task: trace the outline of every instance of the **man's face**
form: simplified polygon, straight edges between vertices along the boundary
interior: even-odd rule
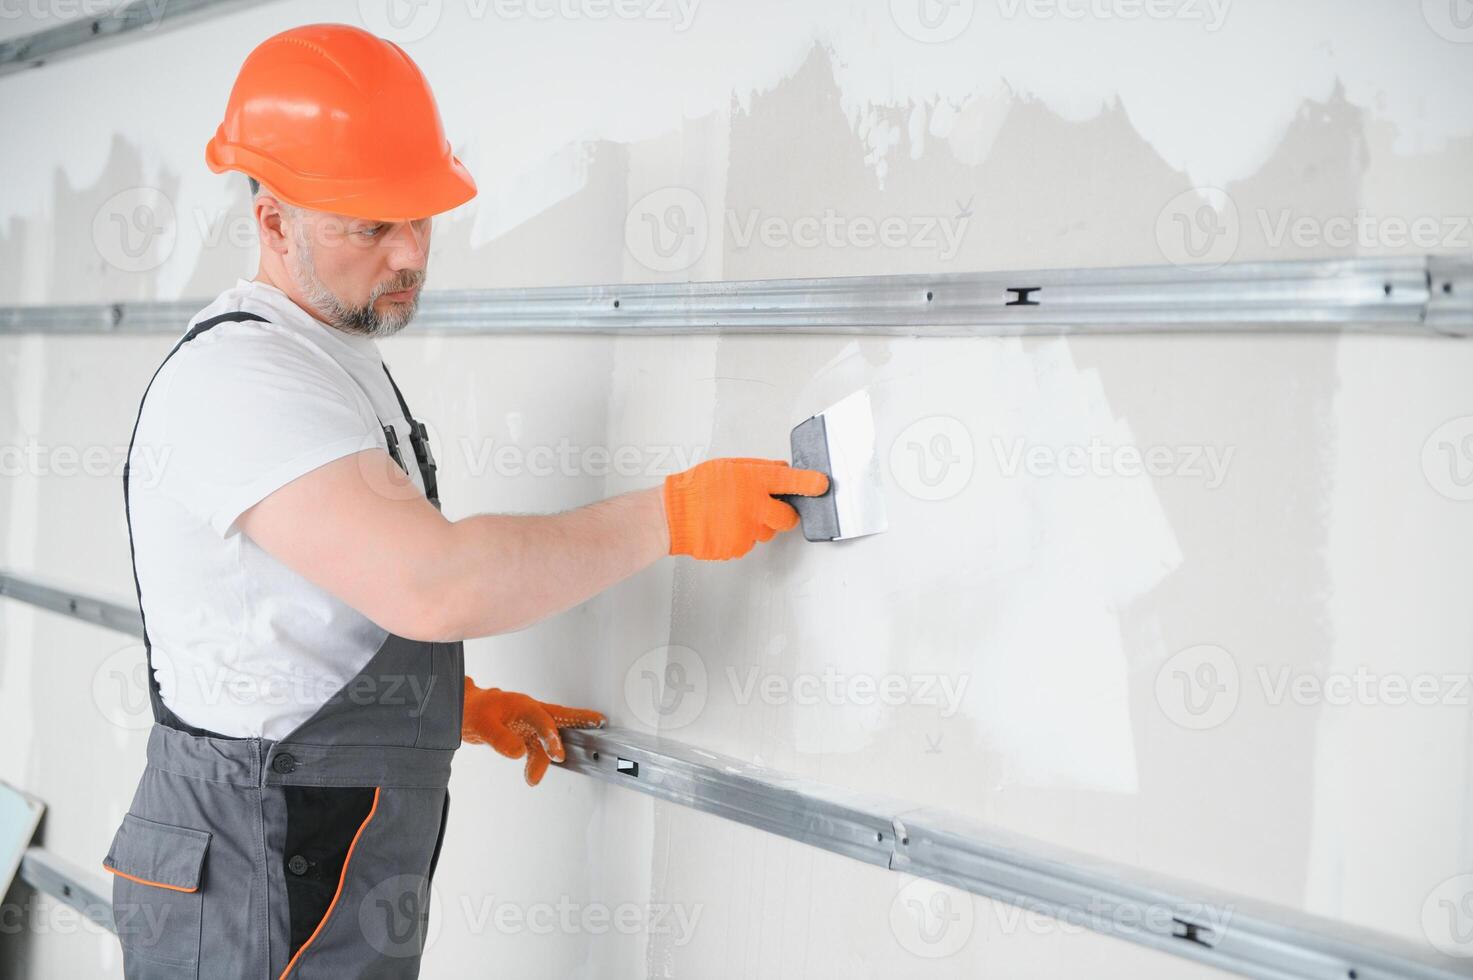
[[[286,220],[293,226],[286,264],[306,300],[321,319],[346,332],[376,337],[388,337],[406,327],[416,311],[426,273],[432,218],[390,223],[299,209]]]

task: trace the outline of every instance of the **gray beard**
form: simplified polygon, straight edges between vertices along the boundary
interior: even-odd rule
[[[379,314],[373,305],[384,293],[397,291],[423,284],[424,272],[406,272],[395,279],[374,288],[365,305],[357,306],[346,303],[322,283],[316,274],[310,248],[303,248],[293,263],[293,275],[307,302],[324,321],[345,332],[377,339],[392,336],[408,326],[417,312],[420,297],[418,293],[407,307],[400,305],[387,314]]]

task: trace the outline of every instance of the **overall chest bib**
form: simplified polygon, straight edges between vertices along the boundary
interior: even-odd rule
[[[460,744],[464,669],[462,643],[417,642],[390,633],[362,669],[289,734],[279,739],[225,737],[185,724],[164,704],[154,673],[145,617],[144,633],[150,701],[155,723],[150,731],[145,772],[103,864],[113,875],[113,910],[128,980],[319,978],[416,978],[427,927],[429,887],[438,858],[449,805],[447,787],[453,754]],[[439,509],[434,465],[424,431],[389,376],[410,430],[410,440],[428,498]],[[218,323],[265,319],[242,311],[210,318],[192,327],[163,361]],[[385,426],[391,456],[404,467],[392,428]],[[130,553],[137,553],[129,514]],[[136,561],[133,577],[143,611]],[[129,467],[123,477],[127,513]]]

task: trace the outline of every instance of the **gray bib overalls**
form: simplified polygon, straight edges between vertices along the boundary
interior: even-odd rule
[[[462,643],[416,642],[391,634],[362,670],[289,735],[279,740],[223,737],[185,724],[161,701],[145,622],[144,634],[153,714],[145,772],[103,864],[113,875],[113,910],[128,980],[416,978],[427,924],[429,887],[443,839],[452,756],[460,744],[464,670]],[[427,495],[438,509],[435,467],[424,432],[389,376],[407,423]],[[237,311],[192,326],[164,360],[220,322],[264,319]],[[385,426],[390,452],[403,468],[393,428]],[[127,514],[128,468],[122,477]],[[136,555],[129,514],[130,553]],[[135,560],[134,580],[143,612]]]

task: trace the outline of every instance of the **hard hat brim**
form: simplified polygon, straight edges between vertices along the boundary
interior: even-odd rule
[[[434,167],[407,177],[346,182],[340,178],[315,179],[295,173],[278,162],[245,147],[226,143],[218,132],[206,147],[206,163],[213,172],[238,171],[253,177],[290,204],[309,209],[369,220],[399,222],[425,218],[448,211],[472,199],[477,194],[477,186],[469,172],[454,154],[447,151],[443,160]]]

